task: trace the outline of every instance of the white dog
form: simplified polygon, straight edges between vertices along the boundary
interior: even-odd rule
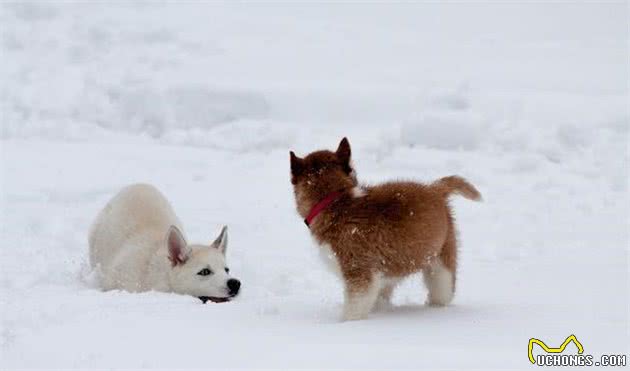
[[[120,289],[132,292],[155,290],[196,296],[204,302],[208,300],[216,302],[228,301],[239,293],[240,281],[231,277],[225,262],[225,255],[227,244],[227,227],[223,228],[218,238],[210,245],[188,245],[182,233],[181,224],[166,198],[153,186],[144,184],[135,184],[122,189],[105,207],[98,215],[89,235],[90,255],[90,262],[93,268],[97,270],[101,286],[105,290]]]

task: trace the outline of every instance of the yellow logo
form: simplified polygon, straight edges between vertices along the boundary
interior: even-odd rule
[[[578,354],[582,354],[584,351],[582,344],[578,340],[574,334],[568,336],[560,346],[556,348],[552,348],[547,346],[544,342],[538,339],[534,338],[530,338],[528,345],[528,353],[529,359],[532,364],[536,363],[532,352],[534,344],[538,344],[545,352],[550,353],[562,353],[570,342],[572,342],[577,346],[578,350]]]

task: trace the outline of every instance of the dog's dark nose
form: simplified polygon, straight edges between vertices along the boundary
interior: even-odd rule
[[[241,283],[239,280],[235,279],[229,279],[227,282],[227,286],[229,290],[229,294],[233,296],[237,294],[238,294],[241,284]]]

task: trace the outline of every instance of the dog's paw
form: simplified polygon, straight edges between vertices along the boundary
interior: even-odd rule
[[[367,319],[367,314],[359,313],[344,313],[342,317],[342,321],[344,322],[349,321],[354,321],[363,320]]]
[[[429,295],[426,300],[425,304],[430,306],[437,307],[443,307],[448,306],[451,302],[453,297],[451,296],[442,296],[444,297],[437,296],[433,296]]]
[[[342,316],[342,321],[354,321],[367,319],[369,312],[363,308],[351,307],[345,307]]]
[[[382,299],[384,298],[379,298],[376,303],[374,307],[374,311],[388,311],[390,310],[394,307],[390,300]]]

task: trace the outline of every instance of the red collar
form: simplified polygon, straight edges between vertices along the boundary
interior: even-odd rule
[[[305,224],[309,226],[314,218],[332,203],[344,194],[341,192],[331,192],[325,197],[312,207],[308,215],[304,220]]]

